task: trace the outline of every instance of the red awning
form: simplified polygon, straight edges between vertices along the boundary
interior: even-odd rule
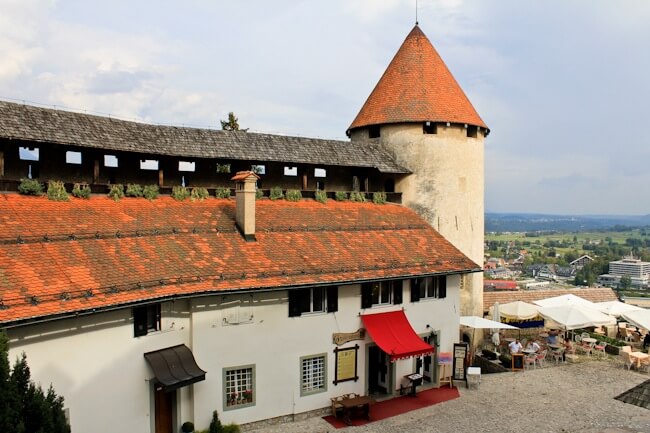
[[[434,348],[425,342],[416,334],[402,310],[398,311],[375,314],[363,315],[361,317],[364,324],[373,341],[386,353],[390,356],[391,361],[417,356],[427,355],[434,352]]]

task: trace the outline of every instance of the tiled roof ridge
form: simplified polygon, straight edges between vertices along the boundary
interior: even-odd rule
[[[326,275],[347,274],[353,272],[392,270],[406,270],[416,268],[420,269],[428,268],[431,264],[418,261],[403,263],[396,261],[391,263],[375,264],[371,266],[341,267],[336,269],[300,270],[289,271],[285,270],[271,272],[267,271],[256,273],[240,272],[172,277],[130,283],[85,289],[65,290],[45,295],[33,295],[27,292],[22,297],[0,297],[0,311],[9,309],[15,306],[29,304],[36,306],[46,302],[58,302],[76,299],[87,299],[99,295],[114,295],[130,291],[150,289],[167,285],[169,286],[192,285],[212,282],[214,286],[201,292],[192,292],[192,295],[198,295],[202,293],[213,293],[221,290],[213,283],[229,280],[264,279],[268,278],[316,275]],[[452,274],[462,272],[477,272],[481,269],[465,269],[448,272],[420,271],[411,275],[403,275],[402,279],[411,276]],[[328,284],[330,285],[349,284],[366,280],[364,279],[352,279],[348,281],[341,280]],[[253,288],[242,285],[237,291],[253,290]],[[452,263],[466,264],[464,260],[446,260]],[[157,299],[149,297],[147,300]]]
[[[426,121],[473,125],[488,129],[486,125],[457,81],[429,39],[416,24],[404,40],[348,129],[348,134],[353,129],[372,125],[421,122]]]
[[[174,227],[169,229],[146,229],[131,231],[125,231],[63,234],[51,235],[45,234],[41,236],[35,235],[12,237],[0,237],[0,245],[19,245],[33,243],[42,243],[65,242],[87,240],[99,240],[111,238],[121,239],[173,235],[238,232],[234,224],[231,230],[208,228],[178,228]],[[270,227],[259,230],[257,232],[270,233],[297,232],[351,232],[362,231],[366,232],[379,231],[392,231],[419,230],[429,228],[427,224],[399,224],[390,226],[360,225],[347,227],[339,226],[306,227],[302,226]]]

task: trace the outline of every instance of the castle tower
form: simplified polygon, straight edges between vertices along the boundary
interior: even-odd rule
[[[352,141],[359,140],[376,139],[396,157],[397,161],[413,173],[395,182],[395,191],[401,192],[403,204],[417,211],[436,229],[466,255],[479,265],[483,264],[484,230],[484,138],[490,132],[428,39],[416,24],[405,40],[347,131]],[[483,274],[473,274],[464,280],[461,295],[461,315],[482,315]]]

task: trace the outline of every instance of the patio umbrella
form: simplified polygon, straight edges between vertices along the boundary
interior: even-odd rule
[[[532,304],[521,301],[516,301],[500,305],[499,306],[499,315],[510,319],[521,320],[527,320],[539,316],[538,310],[540,307]]]
[[[600,312],[594,309],[576,305],[562,305],[564,306],[546,307],[539,308],[539,314],[547,320],[551,320],[565,330],[570,330],[587,327],[593,327],[605,325],[616,324],[615,318]]]
[[[633,311],[643,310],[642,308],[634,305],[628,304],[615,300],[616,301],[599,302],[595,304],[598,310],[606,314],[613,316],[621,316],[622,313]]]
[[[646,309],[639,309],[641,310],[630,311],[622,313],[621,317],[627,321],[638,327],[650,330],[650,310]]]
[[[506,324],[483,318],[476,316],[460,316],[460,323],[461,325],[477,329],[518,329],[511,325]]]
[[[585,299],[575,295],[571,294],[567,294],[559,296],[533,301],[533,303],[541,307],[553,307],[569,305],[574,305],[593,308],[591,309],[596,309],[595,304]]]
[[[461,325],[473,328],[472,335],[472,346],[474,346],[475,329],[519,329],[514,326],[475,316],[460,316],[460,323]]]

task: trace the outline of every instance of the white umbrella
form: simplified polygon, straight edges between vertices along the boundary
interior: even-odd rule
[[[521,301],[515,301],[505,304],[499,305],[499,314],[504,317],[511,319],[522,320],[526,320],[531,319],[539,315],[538,310],[540,307],[532,304]]]
[[[594,309],[596,308],[595,304],[585,299],[575,295],[571,294],[567,294],[535,301],[533,303],[541,307],[552,307],[570,305],[574,305],[588,307]]]
[[[474,331],[472,333],[472,346],[475,346],[474,339],[475,329],[519,329],[514,326],[475,316],[460,316],[460,324],[469,327],[474,328]]]
[[[630,311],[622,313],[621,316],[622,318],[638,327],[650,330],[650,310],[646,309],[639,309],[641,310]]]
[[[642,308],[634,305],[628,304],[616,300],[614,301],[600,302],[596,303],[597,309],[602,312],[609,315],[614,316],[619,316],[623,313],[634,311],[643,310]]]
[[[514,326],[475,316],[460,316],[460,324],[466,326],[478,329],[519,329]]]
[[[545,307],[539,308],[539,314],[546,319],[551,320],[564,329],[569,330],[587,327],[593,327],[605,325],[616,324],[616,319],[610,316],[593,309],[575,305],[563,305],[565,306]]]

